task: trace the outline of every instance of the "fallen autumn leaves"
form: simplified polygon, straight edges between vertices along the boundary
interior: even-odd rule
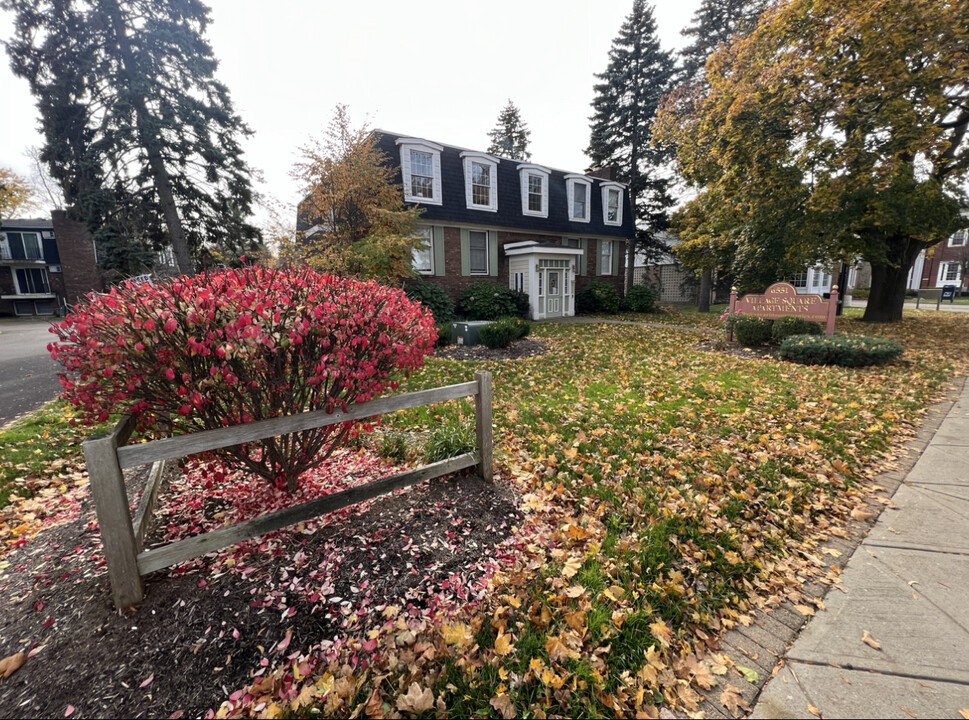
[[[965,372],[966,324],[961,318],[927,316],[885,329],[909,347],[904,362],[872,370],[813,368],[693,352],[683,332],[639,328],[541,326],[535,333],[550,349],[542,358],[482,365],[495,374],[497,438],[505,479],[522,497],[511,540],[500,546],[466,548],[460,529],[421,541],[448,553],[478,554],[457,579],[431,572],[408,585],[374,586],[401,566],[379,562],[355,583],[331,587],[333,547],[354,570],[363,556],[349,556],[349,545],[321,546],[297,562],[299,547],[272,537],[249,548],[235,548],[180,570],[205,583],[219,575],[250,579],[259,610],[278,612],[277,632],[243,688],[212,714],[273,716],[316,706],[326,715],[420,713],[499,716],[560,714],[654,716],[662,704],[695,713],[700,691],[718,686],[725,710],[741,715],[746,701],[732,684],[744,674],[715,652],[717,634],[746,619],[750,610],[792,598],[809,613],[815,609],[798,593],[802,583],[826,576],[817,539],[838,534],[853,514],[870,513],[871,482],[890,444],[908,435],[949,372]],[[176,534],[222,520],[236,494],[196,490],[171,494],[167,530]],[[468,420],[468,408],[458,403],[386,419],[397,430],[416,433],[446,422]],[[466,380],[473,367],[439,359],[411,380],[410,390]],[[311,608],[314,594],[327,600],[319,633],[284,634],[290,607]],[[364,555],[381,538],[409,531],[404,527],[358,529]],[[383,592],[403,588],[401,603],[381,601]]]

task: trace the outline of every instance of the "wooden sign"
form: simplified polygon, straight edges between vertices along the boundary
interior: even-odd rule
[[[748,294],[739,299],[735,290],[731,292],[730,303],[730,312],[772,319],[789,316],[826,324],[826,334],[830,336],[834,331],[838,294],[837,285],[832,288],[830,300],[826,300],[817,294],[798,294],[794,286],[784,281],[772,285],[762,294]]]

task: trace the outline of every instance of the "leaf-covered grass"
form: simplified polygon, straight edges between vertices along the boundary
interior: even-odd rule
[[[921,415],[953,373],[965,373],[969,354],[969,317],[921,312],[898,324],[872,327],[849,316],[839,320],[838,332],[892,337],[907,347],[904,358],[886,367],[856,369],[808,367],[767,359],[745,359],[697,350],[695,335],[671,330],[615,325],[538,325],[532,334],[551,348],[546,356],[511,362],[466,363],[435,359],[407,382],[407,391],[464,381],[480,368],[494,373],[496,457],[523,496],[522,560],[517,567],[496,575],[491,604],[460,619],[475,633],[475,642],[436,639],[433,629],[421,640],[438,649],[402,670],[394,649],[377,659],[380,672],[393,667],[401,693],[415,682],[448,705],[472,713],[625,715],[659,704],[696,710],[696,687],[706,687],[729,662],[706,648],[705,639],[732,628],[755,607],[789,598],[804,604],[799,585],[826,572],[817,557],[822,531],[834,534],[870,496],[872,482],[893,443],[912,434]],[[425,431],[440,423],[469,424],[474,412],[467,402],[398,413],[387,424],[403,430]],[[385,685],[377,692],[393,704],[394,693]]]
[[[12,494],[27,497],[31,497],[33,484],[30,478],[42,478],[50,473],[52,463],[58,466],[72,466],[82,462],[81,442],[98,431],[69,424],[74,412],[71,408],[60,402],[55,402],[0,431],[0,509],[8,505]]]

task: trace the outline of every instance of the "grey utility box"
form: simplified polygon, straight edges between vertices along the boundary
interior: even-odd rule
[[[457,345],[472,346],[480,344],[480,329],[485,326],[491,324],[490,321],[473,321],[471,322],[458,322],[452,324],[452,342]]]

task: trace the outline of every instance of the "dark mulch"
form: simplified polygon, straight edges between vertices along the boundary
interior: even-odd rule
[[[484,345],[465,346],[451,345],[434,350],[436,356],[450,359],[466,361],[513,360],[541,356],[549,350],[544,343],[535,340],[523,339],[512,342],[508,348],[502,348],[491,349]]]
[[[521,517],[499,488],[471,476],[435,480],[374,502],[369,508],[309,534],[293,532],[293,544],[312,560],[296,571],[286,559],[271,555],[253,557],[246,574],[222,571],[206,562],[189,563],[176,570],[156,573],[146,579],[147,599],[135,610],[116,612],[112,606],[97,531],[92,529],[93,512],[89,498],[79,520],[48,530],[8,557],[9,565],[0,573],[0,657],[41,648],[19,671],[0,683],[0,717],[89,717],[195,717],[217,708],[229,694],[247,685],[259,668],[283,660],[274,649],[288,630],[293,634],[285,655],[333,638],[344,615],[339,607],[309,603],[304,593],[287,593],[295,572],[308,574],[326,560],[318,555],[337,541],[344,547],[359,539],[358,546],[327,578],[332,593],[350,597],[361,577],[370,577],[387,604],[420,604],[427,591],[460,571],[473,574],[483,558],[488,559]],[[459,547],[437,540],[454,536],[455,523],[463,526]],[[389,573],[388,569],[409,567],[411,572]],[[263,602],[268,588],[274,601]]]

